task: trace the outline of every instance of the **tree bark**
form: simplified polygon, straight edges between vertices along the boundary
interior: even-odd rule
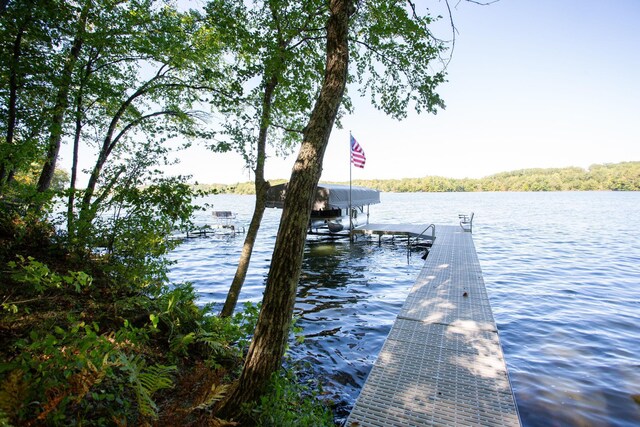
[[[18,71],[18,65],[21,59],[21,45],[23,36],[26,30],[26,22],[19,29],[14,42],[10,68],[9,89],[9,101],[8,106],[7,131],[4,144],[8,145],[6,157],[0,165],[0,189],[9,181],[10,172],[16,167],[12,163],[12,156],[14,147],[14,138],[17,116]]]
[[[245,281],[253,249],[261,223],[265,209],[265,204],[267,192],[270,186],[264,179],[264,168],[266,157],[266,142],[268,129],[271,118],[271,107],[275,89],[279,81],[275,75],[266,83],[263,99],[263,104],[260,127],[260,131],[257,143],[257,154],[256,169],[254,170],[256,197],[254,211],[245,240],[237,269],[222,310],[220,314],[221,317],[230,317],[234,312],[240,292]]]
[[[83,120],[84,96],[83,98],[84,83],[81,83],[76,99],[75,130],[73,146],[73,150],[71,171],[71,175],[69,185],[69,191],[67,211],[67,231],[69,239],[72,241],[75,233],[74,228],[74,211],[76,187],[78,162],[79,156],[79,148],[82,130]],[[91,65],[90,61],[87,63],[85,76],[88,76],[91,72]]]
[[[255,400],[262,393],[272,374],[280,369],[288,337],[302,261],[308,223],[315,191],[321,174],[323,157],[345,88],[348,68],[348,36],[349,16],[353,11],[352,0],[329,0],[330,16],[327,23],[327,53],[324,80],[320,93],[303,134],[303,142],[292,171],[266,285],[262,308],[241,376],[237,385],[222,404],[220,414],[227,416],[238,415],[241,404]]]

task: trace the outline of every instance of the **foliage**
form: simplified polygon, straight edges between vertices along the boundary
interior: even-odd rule
[[[351,60],[355,70],[351,72],[351,79],[358,83],[358,91],[363,96],[368,95],[372,105],[394,118],[401,119],[405,118],[410,107],[419,113],[423,112],[436,113],[439,108],[444,108],[444,103],[435,90],[445,81],[444,65],[441,60],[441,55],[448,49],[445,42],[433,36],[431,28],[439,18],[432,16],[428,7],[419,12],[412,3],[385,1],[361,1],[350,25],[351,44],[350,48]]]
[[[0,77],[3,83],[0,87],[0,114],[3,118],[0,122],[0,188],[4,185],[15,172],[28,171],[32,163],[42,153],[46,141],[47,125],[50,121],[45,119],[42,114],[51,114],[54,104],[55,88],[60,82],[60,76],[51,70],[62,70],[64,54],[71,43],[74,8],[69,2],[37,0],[11,2],[1,17],[0,34]],[[59,22],[53,26],[52,17]]]
[[[225,50],[225,56],[233,71],[228,77],[243,88],[243,96],[225,105],[221,110],[227,119],[221,123],[226,145],[241,154],[247,165],[260,174],[264,165],[267,142],[275,148],[275,154],[289,154],[293,146],[301,140],[301,133],[319,87],[324,64],[324,47],[322,39],[323,14],[316,1],[290,2],[279,0],[249,3],[238,0],[215,0],[207,2],[207,20],[219,35]]]
[[[0,270],[0,301],[4,302],[0,315],[0,337],[5,344],[0,351],[0,417],[7,425],[42,424],[138,425],[169,420],[176,422],[175,407],[181,407],[181,425],[201,425],[238,374],[258,317],[259,305],[248,303],[230,319],[212,315],[213,306],[196,306],[197,295],[190,284],[176,284],[144,293],[134,281],[114,286],[110,273],[103,271],[105,263],[74,259],[71,254],[65,254],[62,264],[55,253],[53,258],[44,251],[49,260],[20,254]],[[190,384],[198,371],[191,367],[198,362],[209,372],[201,387],[187,388],[176,396],[175,383]],[[290,394],[291,407],[265,407],[261,410],[273,413],[295,409],[306,403],[295,404],[295,395]],[[218,425],[232,425],[216,418]],[[281,420],[294,414],[278,414]],[[71,264],[85,269],[70,269]]]
[[[34,289],[37,293],[42,293],[50,288],[60,288],[64,286],[72,287],[77,293],[81,292],[92,284],[92,277],[81,271],[70,271],[65,275],[59,275],[51,271],[47,265],[37,261],[32,257],[25,258],[21,255],[17,255],[18,262],[11,261],[6,264],[14,272],[12,278],[16,281],[24,284]]]
[[[72,192],[69,196],[69,232],[73,232],[73,210],[77,208],[81,228],[93,221],[100,204],[113,188],[137,178],[149,168],[172,163],[170,147],[177,148],[187,146],[195,139],[212,137],[213,133],[206,125],[206,114],[199,110],[208,101],[217,103],[234,93],[235,88],[230,88],[219,65],[217,36],[205,25],[197,12],[182,12],[162,1],[135,1],[126,7],[119,5],[108,17],[109,21],[119,23],[114,28],[109,25],[99,28],[103,33],[86,52],[85,67],[79,71],[82,92],[76,100],[77,118],[74,128],[76,139],[96,146],[96,161],[91,171],[88,184],[76,206]],[[128,39],[126,46],[120,42],[124,34]]]
[[[435,176],[428,176],[421,178],[354,180],[353,185],[363,186],[387,192],[464,192],[487,191],[640,191],[640,162],[622,162],[613,164],[595,164],[586,169],[574,167],[541,169],[527,169],[501,173],[477,179],[467,178],[460,179]],[[217,188],[221,193],[252,194],[247,192],[250,187],[250,183],[240,183],[233,186],[225,186],[213,184],[201,184],[202,188]],[[275,180],[279,183],[285,180]]]
[[[196,195],[189,186],[184,183],[182,178],[170,178],[156,177],[152,175],[148,178],[131,176],[128,181],[113,189],[108,198],[102,201],[96,214],[96,220],[92,223],[78,222],[79,230],[69,238],[72,245],[77,248],[94,252],[98,251],[104,253],[110,271],[118,281],[129,282],[143,288],[149,286],[158,286],[166,281],[166,272],[170,263],[164,256],[180,242],[170,237],[175,230],[189,228],[191,215],[198,208],[191,202]]]
[[[145,361],[138,356],[129,357],[120,352],[119,359],[122,369],[128,373],[128,380],[135,394],[138,406],[138,410],[141,415],[155,417],[158,409],[156,404],[152,399],[152,395],[158,390],[173,387],[173,382],[171,376],[176,370],[176,366],[169,366],[157,365],[149,367],[145,369]]]
[[[170,386],[172,381],[166,374],[174,369],[161,366],[147,366],[143,359],[130,357],[125,354],[144,343],[145,332],[126,326],[117,331],[100,334],[100,326],[95,322],[87,323],[68,316],[69,327],[55,326],[51,332],[34,330],[14,343],[16,356],[0,370],[0,374],[7,374],[0,391],[12,398],[10,408],[2,408],[13,421],[37,420],[58,423],[69,423],[74,419],[73,412],[93,419],[96,425],[107,425],[113,420],[137,419],[141,416],[155,417],[157,409],[151,398],[158,389]],[[41,400],[42,404],[37,410],[28,403]]]
[[[188,360],[201,359],[214,371],[230,372],[229,379],[236,373],[259,310],[248,304],[246,313],[238,313],[231,319],[221,319],[211,315],[211,307],[196,307],[194,290],[188,283],[161,289],[156,297],[143,293],[130,293],[139,287],[135,284],[114,288],[106,275],[99,272],[101,264],[93,265],[98,281],[80,270],[61,273],[42,261],[20,255],[2,274],[1,299],[6,309],[0,315],[2,338],[6,345],[0,351],[4,362],[0,366],[0,411],[12,424],[39,423],[72,425],[77,422],[95,425],[142,424],[161,415],[162,408],[156,398],[165,389],[173,387],[176,376],[188,375],[188,369],[178,369]],[[203,396],[189,396],[199,403]]]
[[[283,369],[279,372],[273,374],[266,393],[262,396],[258,402],[248,405],[245,410],[256,424],[264,427],[297,426],[335,426],[333,415],[319,399],[319,395],[322,391],[321,387],[312,380],[306,384],[301,382],[293,366],[289,369]]]
[[[606,171],[593,166],[588,171],[578,168],[550,169],[530,169],[498,174],[478,179],[463,178],[459,179],[431,176],[420,178],[411,178],[387,180],[355,180],[352,184],[374,188],[388,192],[462,192],[485,191],[587,191],[610,190],[640,190],[640,168],[615,167],[605,166]]]
[[[278,154],[289,154],[294,144],[300,141],[314,102],[319,93],[324,71],[327,37],[325,28],[329,13],[326,2],[311,0],[294,3],[277,0],[249,3],[238,0],[212,0],[206,6],[208,22],[218,33],[231,69],[230,79],[244,88],[244,95],[220,109],[227,119],[222,124],[223,145],[240,153],[259,178],[262,174],[266,159],[261,139],[266,137]],[[434,112],[445,105],[434,90],[444,81],[444,71],[436,71],[435,63],[446,50],[446,44],[432,35],[429,27],[437,18],[430,15],[428,10],[418,13],[415,8],[396,2],[373,1],[359,3],[349,27],[351,63],[348,77],[362,96],[369,96],[372,105],[395,118],[404,118],[411,107],[418,111]],[[240,194],[250,194],[256,192],[247,183],[222,189]],[[342,98],[337,123],[346,111],[352,112],[351,100],[346,92]]]

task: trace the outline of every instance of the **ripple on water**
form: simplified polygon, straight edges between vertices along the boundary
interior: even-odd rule
[[[601,193],[455,193],[383,194],[382,204],[371,207],[371,218],[377,222],[398,222],[398,213],[404,216],[402,222],[454,224],[459,212],[475,211],[474,239],[522,420],[525,426],[640,426],[640,407],[631,397],[640,394],[640,242],[635,215],[640,209],[640,193]],[[296,310],[304,315],[299,322],[308,336],[303,345],[291,347],[293,356],[310,362],[316,374],[325,378],[325,387],[346,417],[421,266],[420,253],[407,259],[406,248],[400,245],[321,243],[307,245]],[[242,238],[230,239],[194,239],[179,247],[171,256],[179,261],[170,275],[176,281],[192,280],[205,302],[223,302],[241,249]],[[279,210],[267,209],[245,285],[239,300],[260,301],[279,219]],[[243,196],[214,196],[215,208],[236,210],[248,221],[254,199]]]

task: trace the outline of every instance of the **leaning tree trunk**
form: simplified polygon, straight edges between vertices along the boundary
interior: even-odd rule
[[[235,275],[229,290],[222,311],[221,309],[220,317],[229,317],[233,315],[239,295],[245,280],[254,246],[261,223],[265,209],[266,195],[270,184],[262,178],[260,183],[256,177],[256,197],[254,211],[245,239]]]
[[[323,157],[339,106],[342,99],[347,77],[348,63],[348,29],[349,17],[352,10],[352,0],[329,0],[330,15],[327,25],[327,51],[325,75],[321,90],[303,135],[303,141],[291,175],[267,281],[262,307],[253,338],[238,384],[222,404],[220,414],[227,416],[237,415],[242,404],[256,399],[264,389],[272,374],[280,369],[288,337],[302,261],[308,223],[315,191],[321,174]]]
[[[78,59],[84,42],[84,34],[86,30],[87,19],[92,0],[87,0],[83,7],[78,23],[77,30],[72,46],[66,59],[56,97],[53,113],[49,127],[49,139],[45,161],[38,181],[37,188],[40,193],[48,190],[51,184],[54,174],[63,134],[63,127],[65,114],[69,104],[68,97],[71,87],[73,70]]]
[[[267,192],[270,186],[268,182],[264,180],[264,168],[266,157],[266,142],[268,129],[271,118],[271,109],[274,92],[278,82],[276,75],[271,77],[265,86],[260,127],[260,131],[257,144],[257,155],[256,168],[254,172],[255,176],[255,187],[256,197],[254,211],[247,233],[238,265],[235,275],[227,295],[226,301],[220,314],[221,317],[230,317],[233,313],[237,303],[238,298],[246,277],[253,249],[261,223],[265,209],[265,204]]]

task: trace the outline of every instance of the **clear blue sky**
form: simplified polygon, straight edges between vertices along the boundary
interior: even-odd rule
[[[583,167],[598,163],[640,160],[640,0],[501,0],[488,6],[480,6],[462,1],[453,11],[458,34],[452,60],[448,68],[448,82],[439,90],[448,107],[436,115],[413,115],[401,122],[390,119],[368,106],[365,100],[356,100],[356,112],[343,120],[344,130],[334,129],[325,157],[323,180],[345,181],[349,179],[348,136],[350,129],[365,151],[368,160],[365,169],[353,169],[353,179],[421,177],[429,175],[452,177],[480,177],[503,171],[525,168],[578,166]],[[184,165],[200,182],[232,182],[248,180],[248,175],[237,156],[204,154],[196,160],[191,155]],[[271,158],[267,167],[267,178],[288,178],[295,155],[283,160]],[[433,1],[433,7],[442,7],[442,3]]]
[[[334,129],[325,157],[322,180],[343,181],[349,180],[349,129],[361,144],[367,156],[366,168],[353,170],[354,179],[421,177],[429,175],[452,177],[480,177],[503,171],[525,168],[578,166],[587,168],[590,164],[640,160],[640,0],[501,0],[488,6],[481,6],[462,1],[453,10],[455,24],[458,30],[453,58],[448,68],[448,81],[439,91],[448,107],[436,115],[412,115],[404,121],[395,121],[374,110],[363,100],[355,99],[356,112],[343,120],[344,129]],[[196,181],[209,183],[230,183],[249,180],[249,176],[239,156],[215,154],[202,149],[194,149],[184,155],[182,166],[171,170],[192,174]],[[269,158],[266,170],[268,179],[289,177],[295,155],[285,159]],[[428,0],[429,7],[435,11],[442,10],[443,1]],[[441,37],[450,39],[450,32],[441,31]],[[453,8],[458,0],[449,0]]]

